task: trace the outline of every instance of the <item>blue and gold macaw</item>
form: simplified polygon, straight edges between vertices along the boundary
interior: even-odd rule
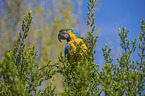
[[[63,29],[62,29],[59,31],[58,38],[59,41],[62,42],[61,40],[66,40],[67,42],[65,46],[64,55],[68,57],[67,58],[69,61],[71,65],[76,58],[74,58],[71,54],[70,56],[70,52],[74,52],[75,55],[76,51],[77,50],[75,44],[74,43],[75,41],[77,45],[78,44],[81,42],[82,43],[81,46],[82,47],[85,49],[82,51],[86,52],[87,47],[85,43],[83,43],[83,41],[80,35],[77,31],[72,28],[65,28]]]

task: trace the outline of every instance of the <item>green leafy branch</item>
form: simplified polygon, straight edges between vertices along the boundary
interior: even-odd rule
[[[144,68],[145,64],[144,59],[144,37],[144,30],[145,30],[144,26],[145,24],[143,20],[142,19],[142,24],[141,29],[142,31],[140,36],[139,34],[139,38],[140,42],[139,45],[139,49],[141,52],[142,53],[138,52],[138,56],[140,57],[140,64],[137,60],[137,64],[135,64],[135,61],[130,59],[131,56],[134,51],[135,53],[138,44],[137,42],[137,38],[136,36],[135,40],[130,42],[128,39],[128,32],[130,31],[126,31],[126,28],[119,29],[119,35],[121,40],[121,44],[120,44],[123,50],[121,57],[118,59],[117,57],[117,60],[119,64],[114,64],[112,63],[113,59],[111,57],[110,53],[111,49],[107,49],[107,44],[102,50],[104,54],[105,61],[105,65],[102,68],[102,70],[99,75],[100,77],[101,91],[104,91],[105,95],[115,95],[113,94],[120,95],[130,95],[139,94],[139,96],[141,96],[143,91],[144,91],[144,71],[145,73]]]
[[[25,46],[24,41],[26,39],[28,31],[29,31],[29,27],[31,26],[31,22],[33,17],[31,16],[32,12],[30,12],[32,11],[28,12],[28,16],[24,16],[23,21],[23,23],[21,29],[23,31],[19,32],[19,37],[17,42],[14,48],[13,53],[15,54],[14,57],[16,64],[16,66],[20,65],[17,63],[20,63],[21,59],[21,53],[24,49]]]
[[[21,28],[22,30],[19,34],[18,40],[16,43],[16,44],[12,50],[13,51],[8,52],[5,57],[1,60],[0,61],[0,69],[1,73],[0,75],[1,81],[0,90],[0,95],[19,95],[17,96],[24,95],[26,96],[34,94],[41,95],[44,93],[36,87],[41,86],[43,81],[52,78],[52,77],[55,73],[53,66],[48,66],[44,66],[40,68],[39,67],[35,60],[37,55],[37,52],[35,52],[35,48],[26,48],[25,50],[25,40],[28,34],[29,29],[31,25],[32,18],[31,13],[32,15],[32,12],[28,12],[28,15],[23,17],[23,23]],[[50,83],[48,87],[44,89],[45,93],[55,94],[54,89],[55,91],[55,87],[52,86],[52,83]],[[48,63],[48,65],[50,65],[51,61],[51,59]],[[45,68],[48,67],[48,69]]]
[[[90,54],[92,58],[94,55],[92,55],[96,53],[96,50],[93,49],[95,48],[98,36],[96,36],[92,33],[95,31],[95,24],[94,26],[95,21],[93,20],[95,20],[94,16],[95,8],[96,0],[89,0],[88,4],[88,8],[89,12],[88,12],[87,16],[89,20],[87,22],[87,26],[89,27],[90,31],[86,32],[88,33],[88,36],[85,41],[88,46],[89,52],[89,56]],[[94,59],[91,60],[94,61]]]
[[[138,60],[137,62],[137,65],[140,67],[137,68],[138,72],[138,77],[137,82],[138,80],[138,86],[137,84],[139,96],[141,96],[141,94],[144,90],[145,92],[144,86],[145,88],[145,83],[143,83],[141,82],[145,82],[144,77],[145,79],[145,53],[144,55],[145,47],[145,24],[144,20],[141,20],[142,25],[141,28],[141,32],[139,33],[141,33],[138,37],[140,41],[139,46],[139,50],[142,52],[138,52],[138,55],[140,59],[140,64]]]

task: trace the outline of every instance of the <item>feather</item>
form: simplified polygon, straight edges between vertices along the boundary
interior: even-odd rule
[[[66,43],[64,52],[65,58],[67,56],[68,59],[69,57],[69,51],[70,45],[67,43]]]

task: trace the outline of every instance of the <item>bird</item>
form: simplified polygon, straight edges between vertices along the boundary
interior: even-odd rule
[[[87,48],[88,49],[86,45],[83,41],[82,35],[81,37],[80,35],[75,29],[71,28],[64,28],[60,30],[58,35],[58,39],[61,43],[62,41],[60,40],[66,40],[67,42],[65,46],[64,53],[65,57],[67,58],[71,65],[74,61],[78,62],[82,59],[83,55],[80,59],[80,57],[76,57],[73,55],[77,52],[77,48],[76,45],[80,45],[82,49],[83,50],[79,52],[81,52],[82,55],[82,53],[86,53]]]

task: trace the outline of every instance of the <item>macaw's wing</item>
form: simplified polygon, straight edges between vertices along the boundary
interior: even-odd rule
[[[67,43],[66,43],[64,52],[65,58],[67,54],[67,56],[68,60],[69,58],[69,51],[70,45]]]

